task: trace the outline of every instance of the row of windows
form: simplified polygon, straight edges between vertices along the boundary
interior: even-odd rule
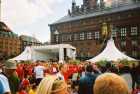
[[[138,56],[138,52],[136,51],[132,51],[132,56],[137,57]]]
[[[20,45],[21,41],[19,40],[14,40],[8,39],[10,40],[6,39],[0,39],[0,42],[3,43],[10,43],[14,44],[17,43],[18,44],[19,43]]]
[[[133,46],[138,46],[138,41],[134,40],[132,40],[131,43]],[[126,46],[126,41],[121,41],[121,46]]]
[[[84,40],[89,39],[87,40],[94,39],[99,39],[100,38],[100,34],[99,31],[93,32],[94,31],[90,32],[83,32],[79,33],[67,34],[62,34],[61,37],[62,41],[66,41],[79,40]],[[118,31],[121,37],[126,37],[127,35],[128,28],[124,27],[120,28],[117,30],[112,29],[112,37],[117,37],[117,33]],[[132,26],[134,27],[131,27],[130,35],[133,36],[137,36],[138,34],[138,27],[136,26]],[[60,36],[58,35],[56,35],[55,40],[57,43],[59,40]]]
[[[139,57],[140,55],[138,51],[134,50],[133,49],[130,55],[133,57]],[[126,52],[125,51],[125,53],[126,53]]]
[[[16,46],[10,46],[4,45],[0,45],[0,48],[3,49],[12,49],[10,50],[15,49],[20,49],[20,47]]]
[[[115,20],[119,19],[122,19],[130,16],[135,15],[136,11],[135,13],[127,13],[120,15],[121,14],[117,15],[114,15],[116,16],[110,15],[108,18],[108,16],[101,18],[103,17],[99,18],[99,17],[95,19],[90,18],[92,19],[87,19],[71,22],[73,23],[67,23],[61,24],[54,26],[55,25],[51,26],[50,26],[52,31],[55,31],[55,29],[62,28],[62,29],[67,28],[71,28],[77,26],[79,27],[83,25],[91,25],[97,22],[101,23],[105,20],[108,21],[117,19]]]
[[[131,28],[130,35],[133,36],[137,36],[138,34],[138,27],[136,26],[132,27]],[[123,37],[127,36],[127,31],[129,30],[125,27],[119,29],[120,31],[120,36]],[[112,35],[113,37],[117,37],[117,33],[116,30],[112,30]]]
[[[85,32],[87,33],[83,32],[79,33],[69,34],[65,35],[67,34],[60,36],[62,37],[62,41],[66,41],[79,40],[83,40],[90,39],[88,40],[93,39],[99,39],[100,38],[100,34],[99,31],[97,31],[93,33],[91,32]],[[58,38],[59,38],[57,34],[56,38],[56,42],[58,42]]]
[[[18,36],[13,34],[8,34],[0,33],[0,37],[11,38],[18,38]]]
[[[12,45],[15,46],[20,46],[21,44],[20,43],[16,43],[6,42],[0,42],[0,44],[5,45],[9,46],[7,45],[12,46]]]
[[[41,43],[29,42],[24,41],[23,44],[26,45],[41,45]]]

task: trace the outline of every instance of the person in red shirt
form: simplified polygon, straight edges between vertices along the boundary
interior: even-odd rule
[[[29,94],[23,89],[21,90],[20,90],[18,94]]]
[[[24,77],[24,73],[23,66],[25,65],[19,64],[18,63],[16,71],[20,80],[22,80]]]
[[[30,84],[29,80],[28,79],[28,75],[25,75],[25,76],[22,81],[20,85],[21,90],[24,89],[27,91],[28,91]]]
[[[138,87],[132,91],[132,94],[140,94],[140,84],[136,86]]]
[[[68,66],[67,64],[60,64],[59,67],[59,71],[56,75],[59,79],[67,81],[68,77],[68,72],[67,74]]]

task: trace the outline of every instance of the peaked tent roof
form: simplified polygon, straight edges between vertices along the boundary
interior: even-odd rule
[[[119,51],[116,47],[113,39],[111,38],[112,39],[108,40],[106,48],[98,55],[95,57],[87,61],[93,62],[97,62],[102,60],[115,61],[122,59],[126,59],[132,61],[136,61],[136,59],[130,57]]]
[[[31,54],[32,56],[31,47],[26,47],[24,51],[19,55],[11,59],[12,60],[26,60],[24,61],[28,60],[32,60]]]

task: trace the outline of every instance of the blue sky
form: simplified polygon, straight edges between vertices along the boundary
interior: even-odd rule
[[[72,0],[2,0],[1,20],[5,22],[13,31],[19,35],[21,35],[21,34],[33,36],[40,40],[42,42],[49,41],[50,39],[50,32],[48,24],[49,24],[56,21],[62,17],[66,15],[67,15],[67,11],[71,6],[71,4]],[[80,4],[82,3],[82,0],[76,0],[77,3]]]

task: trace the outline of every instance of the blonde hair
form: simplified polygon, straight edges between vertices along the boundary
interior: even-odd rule
[[[107,73],[103,74],[98,77],[97,78],[94,85],[94,94],[130,94],[127,83],[126,83],[124,79],[116,74],[112,73]]]
[[[67,86],[65,82],[66,81],[60,80],[55,76],[48,76],[44,78],[39,85],[37,89],[37,94],[53,94],[58,92],[66,88],[67,88]]]
[[[67,86],[64,80],[62,80],[56,79],[53,84],[52,88],[52,92],[53,94],[56,93],[57,94],[57,92],[61,91],[67,88]]]

